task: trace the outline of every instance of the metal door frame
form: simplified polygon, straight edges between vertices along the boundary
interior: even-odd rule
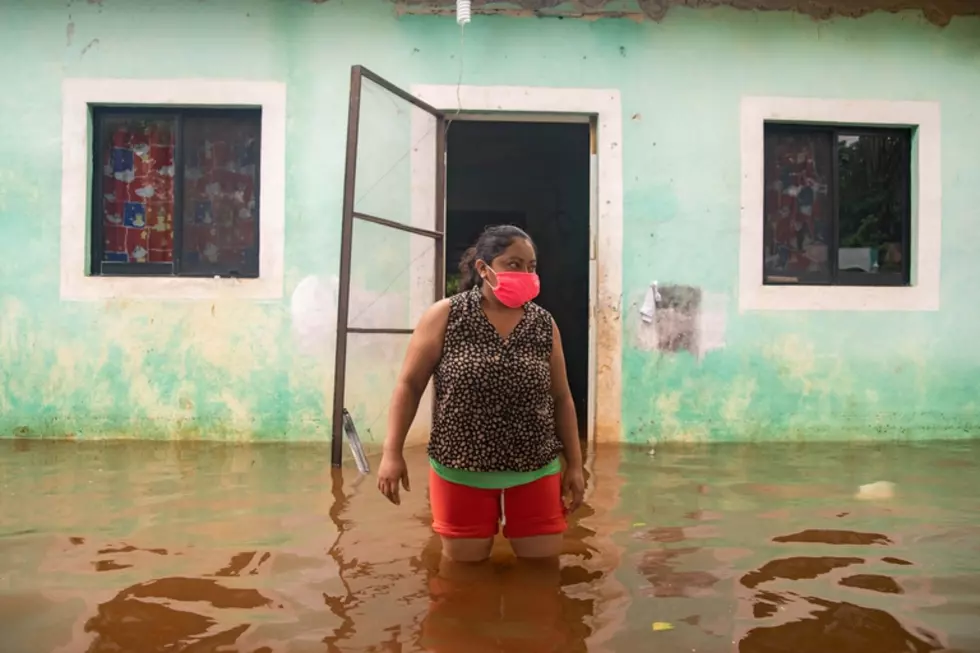
[[[434,239],[434,302],[443,298],[445,293],[445,250],[446,118],[445,114],[360,65],[354,65],[351,70],[341,242],[331,436],[331,464],[335,467],[341,466],[343,449],[343,416],[346,382],[347,346],[348,334],[411,334],[415,330],[410,328],[359,328],[348,325],[349,311],[353,228],[355,219]],[[356,174],[362,82],[365,78],[401,99],[430,114],[436,119],[436,145],[435,162],[436,174],[434,230],[430,230],[355,211]]]

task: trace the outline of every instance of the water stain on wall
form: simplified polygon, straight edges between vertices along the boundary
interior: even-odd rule
[[[248,392],[249,379],[266,369],[280,347],[281,318],[275,309],[246,302],[223,300],[209,303],[162,306],[152,302],[108,301],[97,307],[75,307],[75,318],[59,325],[46,324],[42,311],[13,297],[4,298],[0,318],[0,359],[4,360],[0,409],[30,410],[37,435],[63,436],[66,432],[91,431],[101,437],[208,437],[218,439],[252,438],[260,420],[257,397]]]

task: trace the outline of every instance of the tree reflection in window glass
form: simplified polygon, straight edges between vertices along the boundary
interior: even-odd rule
[[[841,131],[838,135],[839,194],[840,198],[838,267],[841,272],[885,273],[902,274],[904,262],[905,217],[908,210],[908,138],[902,134],[849,134]]]

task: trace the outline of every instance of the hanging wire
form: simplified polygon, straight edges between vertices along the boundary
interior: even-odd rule
[[[458,74],[456,88],[457,107],[452,117],[447,119],[445,130],[447,134],[452,122],[459,118],[463,110],[461,92],[465,67],[464,57],[465,43],[465,25],[460,25],[460,41],[458,55]],[[424,134],[369,187],[358,196],[355,201],[355,206],[360,203],[406,159],[412,152],[416,151],[419,145],[431,134],[435,127],[435,122]],[[401,108],[388,93],[383,93],[396,108],[399,114],[402,113]]]
[[[456,88],[457,108],[454,118],[447,121],[447,131],[453,120],[459,118],[463,109],[462,105],[461,92],[464,74],[464,69],[465,63],[464,59],[465,47],[465,22],[460,25],[460,40],[458,56],[458,76]]]
[[[452,122],[460,116],[463,110],[461,92],[465,68],[464,56],[465,46],[465,23],[461,23],[460,28],[460,37],[459,50],[457,54],[458,64],[458,72],[456,88],[457,107],[453,117],[446,120],[445,130],[447,134]],[[411,148],[395,161],[392,166],[355,200],[355,206],[364,199],[398,167],[432,132],[436,125],[432,125]],[[391,281],[372,302],[358,313],[349,323],[354,323],[365,314],[382,299],[396,282],[420,259],[433,249],[434,244],[428,247],[399,271]],[[400,114],[401,112],[400,105],[391,100]],[[390,94],[384,93],[386,97]]]

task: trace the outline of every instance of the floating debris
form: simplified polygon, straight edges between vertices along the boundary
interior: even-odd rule
[[[855,498],[863,500],[884,500],[893,498],[895,486],[893,483],[886,481],[879,481],[874,483],[860,486]]]

